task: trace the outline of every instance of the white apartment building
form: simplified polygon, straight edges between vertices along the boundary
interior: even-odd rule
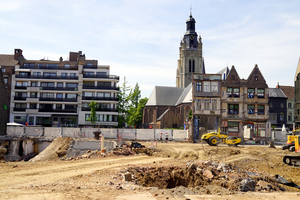
[[[25,60],[22,54],[22,50],[16,49],[15,54],[21,54],[14,57],[21,58],[15,68],[15,73],[12,75],[10,122],[14,122],[31,125],[40,125],[54,127],[87,127],[92,124],[89,120],[91,112],[89,106],[90,102],[94,100],[98,106],[96,113],[96,124],[103,128],[114,127],[118,125],[118,113],[116,106],[118,100],[116,96],[119,89],[117,85],[119,78],[118,76],[110,75],[110,66],[106,65],[98,65],[97,60],[86,60],[84,55],[81,51],[77,52],[70,52],[69,60],[64,62],[61,57],[59,61],[39,60]]]

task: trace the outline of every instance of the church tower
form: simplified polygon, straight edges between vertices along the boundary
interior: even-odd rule
[[[200,73],[205,74],[204,59],[203,61],[202,52],[202,44],[201,37],[200,35],[198,39],[198,36],[195,30],[195,26],[196,20],[192,17],[192,13],[190,15],[186,22],[186,32],[180,44],[179,51],[179,55],[178,66],[176,76],[176,87],[180,87],[184,88],[188,86],[192,81],[192,73]]]

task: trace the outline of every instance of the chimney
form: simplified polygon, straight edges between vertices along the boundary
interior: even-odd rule
[[[19,60],[24,59],[23,55],[22,54],[22,50],[20,49],[15,49],[14,54],[14,60]]]

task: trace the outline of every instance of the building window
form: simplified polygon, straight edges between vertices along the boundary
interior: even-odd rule
[[[191,60],[189,60],[189,72],[191,72]]]
[[[38,87],[38,82],[31,82],[31,87]]]
[[[76,73],[70,73],[70,77],[75,77],[76,75]]]
[[[28,87],[27,82],[17,81],[16,84],[16,86],[20,86],[27,87],[27,85]]]
[[[289,113],[288,116],[288,121],[292,121],[292,113]]]
[[[53,73],[45,72],[43,73],[44,77],[56,77],[57,75],[57,73]]]
[[[239,114],[239,105],[237,104],[228,104],[228,114]]]
[[[240,89],[238,88],[234,88],[233,91],[233,96],[236,98],[240,97]]]
[[[204,82],[204,90],[202,91],[206,92],[210,92],[210,82]]]
[[[227,97],[233,97],[233,88],[227,88]]]
[[[5,68],[1,68],[2,72],[6,72],[6,69]]]
[[[255,90],[254,88],[248,88],[248,98],[254,98]]]
[[[63,83],[62,82],[58,82],[57,85],[58,88],[62,88],[63,87]]]
[[[42,93],[40,94],[42,98],[54,98],[54,93]]]
[[[70,99],[75,98],[77,98],[77,94],[66,94],[66,98]]]
[[[7,84],[8,80],[8,78],[4,78],[4,83]]]
[[[30,103],[30,109],[37,109],[37,104],[35,103]]]
[[[217,99],[212,99],[212,110],[217,110]]]
[[[48,69],[58,69],[58,64],[48,64],[46,65]]]
[[[61,73],[61,77],[67,77],[67,73]]]
[[[88,97],[93,97],[94,95],[94,93],[92,92],[83,92],[83,96]]]
[[[282,111],[280,114],[280,121],[284,121],[284,113]]]
[[[197,92],[201,92],[202,90],[202,82],[197,82],[196,85],[196,90]]]
[[[40,77],[41,76],[41,72],[33,72],[33,77]]]
[[[73,110],[77,109],[77,105],[67,105],[66,103],[65,108],[65,109],[69,109]]]
[[[204,110],[210,110],[210,99],[205,99],[204,102]]]
[[[264,105],[258,105],[257,107],[258,111],[257,109],[258,113],[258,115],[264,115],[265,111],[264,113],[265,107]]]
[[[284,108],[284,103],[280,103],[280,108]]]
[[[288,103],[288,108],[292,108],[292,103]]]
[[[90,119],[91,115],[89,114],[85,114],[85,121],[90,121]]]
[[[69,88],[77,88],[77,83],[66,83],[66,87]]]
[[[233,74],[232,77],[233,81],[235,78],[235,76]]]
[[[14,122],[22,124],[25,124],[26,122],[26,116],[14,116]]]
[[[65,64],[64,67],[66,69],[70,69],[70,65],[69,64]]]
[[[228,122],[228,132],[239,132],[239,122]]]
[[[254,80],[257,81],[258,81],[258,77],[255,77]]]
[[[211,85],[211,92],[218,92],[218,83],[216,82],[212,82]]]
[[[37,93],[30,93],[30,98],[37,98]]]
[[[56,98],[61,99],[63,98],[63,94],[61,93],[57,93],[56,96]]]
[[[197,104],[197,108],[195,109],[200,110],[201,110],[201,99],[198,99],[196,100]]]
[[[257,89],[257,97],[260,98],[264,98],[264,89]]]
[[[41,85],[41,87],[47,87],[54,88],[54,82],[42,82]]]
[[[58,110],[62,110],[62,104],[56,104],[56,109]]]
[[[272,101],[269,105],[270,108],[273,108],[273,104]]]
[[[255,110],[255,105],[248,105],[248,114],[254,114]]]

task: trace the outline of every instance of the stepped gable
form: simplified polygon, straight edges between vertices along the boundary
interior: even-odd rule
[[[268,86],[262,74],[257,65],[256,64],[249,76],[247,80],[246,81],[247,85],[252,85],[250,86],[255,87],[260,88],[258,87],[268,88]]]

